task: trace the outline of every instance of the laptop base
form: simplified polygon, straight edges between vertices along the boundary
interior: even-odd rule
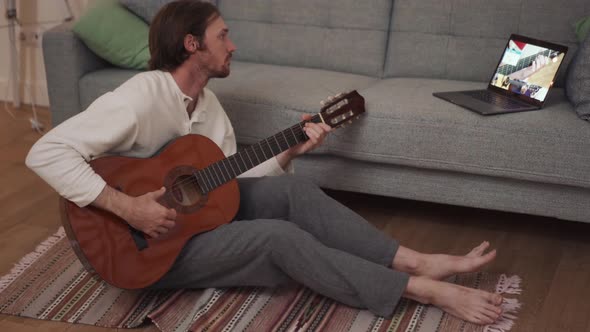
[[[436,92],[432,94],[434,96],[482,115],[492,115],[512,113],[537,110],[541,109],[540,107],[527,104],[523,102],[512,108],[505,108],[498,105],[477,99],[469,95],[470,93],[482,91],[488,91],[486,90],[468,90],[466,91]]]

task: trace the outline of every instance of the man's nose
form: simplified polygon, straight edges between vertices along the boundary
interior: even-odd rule
[[[229,39],[228,50],[231,54],[232,53],[237,50],[237,47],[236,46],[231,39]]]

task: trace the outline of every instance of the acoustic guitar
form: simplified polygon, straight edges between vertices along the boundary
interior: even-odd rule
[[[106,156],[89,162],[92,169],[106,181],[108,185],[128,195],[136,197],[166,186],[166,194],[159,200],[160,204],[177,211],[176,225],[165,234],[152,238],[133,228],[124,220],[105,210],[93,206],[79,207],[70,201],[62,198],[61,202],[62,222],[75,253],[88,271],[97,274],[108,283],[119,288],[132,289],[144,288],[158,281],[170,269],[187,241],[195,235],[215,228],[232,221],[238,210],[240,198],[236,177],[259,164],[308,139],[303,129],[305,122],[301,122],[242,150],[227,158],[219,147],[207,137],[192,134],[180,137],[172,141],[151,158],[136,158],[116,156]],[[365,112],[364,99],[358,92],[352,91],[333,100],[322,108],[320,113],[313,116],[309,121],[317,123],[323,122],[334,128],[347,124]]]

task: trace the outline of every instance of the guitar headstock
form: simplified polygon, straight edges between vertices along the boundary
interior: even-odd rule
[[[365,99],[355,90],[348,93],[340,95],[323,106],[319,115],[325,123],[333,128],[337,128],[351,122],[359,117],[363,113],[365,112]]]

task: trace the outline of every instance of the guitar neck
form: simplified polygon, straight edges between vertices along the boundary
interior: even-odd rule
[[[498,69],[498,73],[505,75],[509,75],[520,70],[525,68],[531,66],[533,62],[539,55],[546,56],[551,55],[552,51],[550,50],[546,50],[536,54],[523,58],[518,61],[516,65],[511,65],[507,64],[502,66]]]
[[[239,151],[233,155],[214,163],[204,169],[197,171],[194,175],[198,182],[201,189],[204,193],[210,192],[216,188],[234,179],[243,173],[251,169],[296,145],[309,139],[303,130],[304,126],[307,121],[303,121],[257,143],[247,147]],[[310,119],[309,122],[320,123],[322,120],[319,113]]]

